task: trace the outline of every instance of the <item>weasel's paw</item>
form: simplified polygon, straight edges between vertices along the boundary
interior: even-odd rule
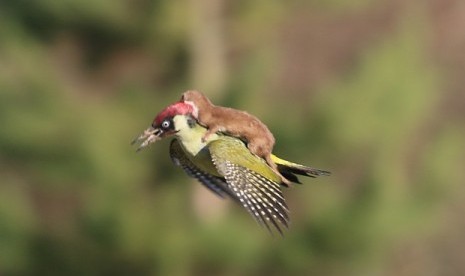
[[[202,143],[205,143],[207,140],[209,136],[207,133],[206,135],[204,135],[201,139]]]

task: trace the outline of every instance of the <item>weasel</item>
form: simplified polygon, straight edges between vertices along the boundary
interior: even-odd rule
[[[210,135],[219,131],[246,140],[248,149],[254,154],[264,159],[274,172],[279,175],[283,183],[290,187],[290,181],[287,179],[278,171],[277,166],[272,159],[271,155],[275,142],[275,138],[265,124],[261,122],[258,118],[244,111],[231,108],[214,105],[205,95],[198,91],[190,90],[183,93],[181,101],[192,106],[194,111],[192,115],[198,120],[200,124],[208,128],[207,133],[201,138],[204,142]]]

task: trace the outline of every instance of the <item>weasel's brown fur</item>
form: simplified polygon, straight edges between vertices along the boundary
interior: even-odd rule
[[[273,161],[271,157],[272,150],[275,143],[275,138],[265,124],[261,122],[258,118],[246,112],[230,108],[214,105],[205,95],[198,91],[190,90],[183,93],[181,101],[192,105],[194,109],[194,115],[200,124],[208,128],[207,132],[202,139],[206,140],[210,135],[219,131],[224,132],[232,136],[247,140],[247,148],[254,154],[264,159],[273,170],[273,171],[279,175],[283,183],[289,186],[290,182],[278,171],[277,166]]]

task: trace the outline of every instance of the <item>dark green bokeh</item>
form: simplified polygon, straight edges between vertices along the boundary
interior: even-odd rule
[[[442,14],[433,13],[441,1],[406,1],[394,5],[389,1],[339,1],[216,1],[216,10],[210,0],[174,1],[36,1],[10,0],[0,3],[0,275],[448,275],[465,273],[463,262],[465,221],[463,217],[465,142],[462,70],[465,64],[458,46],[465,37],[459,32],[442,32],[451,29],[448,13],[462,19],[454,1],[442,1]],[[239,207],[206,194],[178,168],[171,164],[168,154],[169,141],[161,141],[137,155],[129,144],[163,107],[177,100],[184,89],[199,88],[219,103],[247,110],[266,121],[277,137],[276,154],[291,160],[332,171],[331,178],[301,179],[304,184],[285,191],[291,210],[292,224],[284,239],[269,236]],[[204,9],[216,13],[205,19]]]

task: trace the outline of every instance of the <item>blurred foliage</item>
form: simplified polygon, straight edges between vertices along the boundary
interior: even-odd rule
[[[221,24],[220,44],[207,44],[209,34],[191,26],[194,18],[213,2],[206,0],[176,1],[86,1],[82,0],[48,1],[3,0],[0,4],[0,243],[0,275],[418,275],[448,275],[465,273],[465,267],[458,256],[464,256],[465,239],[453,234],[456,229],[465,229],[465,222],[459,210],[463,210],[465,146],[464,109],[456,108],[465,84],[458,74],[450,74],[447,61],[455,59],[456,51],[443,51],[449,40],[436,41],[443,17],[430,12],[440,1],[351,1],[219,1],[219,13],[206,19],[206,24]],[[160,142],[137,155],[129,143],[164,106],[178,99],[182,91],[191,88],[213,87],[194,76],[193,68],[211,70],[201,59],[191,66],[199,46],[208,52],[214,47],[222,47],[226,77],[211,93],[216,102],[250,111],[263,119],[277,136],[276,153],[286,158],[332,171],[332,177],[317,179],[302,179],[304,185],[285,191],[291,209],[293,223],[284,238],[271,237],[239,207],[201,194],[199,199],[211,209],[232,205],[217,216],[198,208],[192,181],[178,168],[171,164],[167,151],[169,141]],[[444,1],[451,5],[440,6],[444,13],[454,11],[454,1]]]

